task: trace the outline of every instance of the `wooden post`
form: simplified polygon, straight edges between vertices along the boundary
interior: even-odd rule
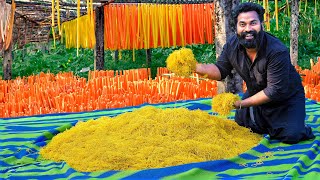
[[[12,77],[12,42],[11,42],[8,48],[9,49],[4,50],[3,55],[4,59],[3,60],[3,70],[4,80],[10,80]]]
[[[148,74],[148,77],[153,77],[152,74],[151,68],[150,65],[151,67],[151,49],[146,49],[146,62],[148,70],[150,68],[150,69],[151,74]]]
[[[294,66],[298,65],[298,46],[299,28],[299,20],[298,22],[299,16],[299,1],[297,0],[292,0],[291,3],[291,12],[290,31],[290,54],[291,62]]]
[[[99,6],[101,7],[97,7],[95,11],[95,24],[96,30],[95,28],[96,44],[94,53],[95,55],[95,70],[103,70],[104,68],[104,6]]]
[[[114,58],[116,65],[118,63],[119,59],[119,50],[115,50],[114,53]]]
[[[218,58],[220,55],[223,49],[223,47],[226,42],[227,38],[233,34],[235,29],[233,28],[231,23],[229,22],[232,22],[232,9],[239,4],[240,0],[231,0],[233,1],[225,0],[216,0],[215,3],[215,21],[216,19],[215,33],[216,56]],[[218,93],[228,92],[237,93],[242,92],[242,83],[243,81],[239,74],[234,70],[232,72],[232,77],[228,76],[225,80],[220,81],[219,80],[217,84],[218,86]]]

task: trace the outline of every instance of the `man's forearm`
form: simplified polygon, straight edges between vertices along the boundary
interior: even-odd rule
[[[212,64],[197,64],[196,67],[196,73],[197,73],[203,76],[206,76],[211,79],[216,80],[221,80],[221,76],[220,71],[216,65]]]
[[[265,94],[263,90],[254,95],[246,99],[239,101],[238,100],[235,104],[235,106],[238,110],[240,107],[241,104],[241,108],[246,107],[255,106],[263,104],[271,101],[271,99]]]

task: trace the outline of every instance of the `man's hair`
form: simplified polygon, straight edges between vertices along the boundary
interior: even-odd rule
[[[232,15],[234,28],[236,29],[237,19],[239,14],[244,12],[255,11],[256,11],[259,17],[260,22],[263,23],[264,19],[264,15],[265,11],[263,7],[260,5],[255,3],[247,2],[248,3],[243,3],[239,5],[234,9],[233,10]]]

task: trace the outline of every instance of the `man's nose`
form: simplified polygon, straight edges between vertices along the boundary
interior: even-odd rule
[[[248,32],[252,30],[252,27],[249,23],[247,26],[246,24],[245,31],[247,31]]]

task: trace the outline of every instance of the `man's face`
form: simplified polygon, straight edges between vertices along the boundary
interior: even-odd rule
[[[262,26],[257,13],[256,11],[248,11],[250,12],[245,12],[241,13],[238,15],[237,24],[237,34],[240,41],[240,44],[244,46],[245,48],[250,49],[257,48],[258,44],[258,34],[261,30]]]

